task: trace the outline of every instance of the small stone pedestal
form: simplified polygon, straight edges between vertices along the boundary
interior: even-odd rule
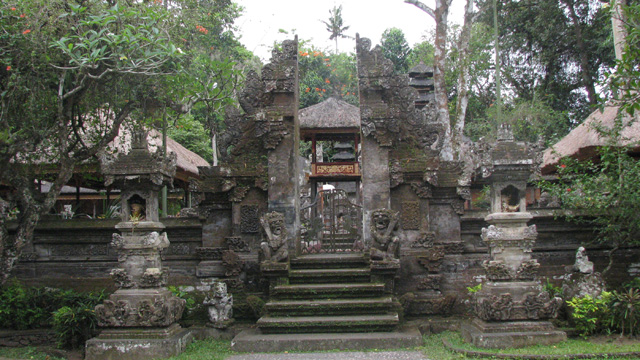
[[[164,227],[161,223],[148,221],[136,223],[123,222],[115,226],[123,233],[114,234],[112,244],[118,250],[120,267],[112,270],[111,274],[120,289],[95,309],[99,326],[105,328],[98,337],[88,340],[86,344],[86,360],[131,360],[163,358],[180,354],[192,339],[190,332],[180,327],[176,322],[181,318],[185,305],[185,300],[178,298],[164,287],[167,275],[161,264],[160,251],[169,245],[166,233],[158,234]]]
[[[275,286],[282,285],[287,285],[289,282],[289,270],[290,266],[288,262],[281,262],[263,261],[260,265],[260,269],[263,277],[268,280],[269,286],[269,296],[272,296],[272,291]]]
[[[496,348],[523,347],[538,344],[550,344],[566,340],[566,334],[556,329],[547,319],[555,318],[562,303],[561,298],[551,298],[535,278],[539,265],[536,260],[531,258],[531,253],[537,234],[535,226],[525,225],[532,217],[529,213],[515,212],[517,213],[491,213],[485,220],[492,225],[482,230],[482,239],[489,246],[492,260],[483,263],[489,281],[483,284],[482,289],[474,295],[474,310],[477,318],[462,327],[462,335],[465,340],[479,347]]]
[[[373,282],[385,283],[385,293],[392,294],[394,290],[395,279],[398,275],[400,267],[400,262],[395,259],[391,260],[387,260],[377,261],[372,260],[370,263],[371,279],[372,283]]]
[[[557,330],[549,321],[487,322],[477,318],[472,320],[470,324],[465,324],[462,328],[462,334],[465,341],[472,343],[476,346],[486,348],[517,348],[529,346],[536,344],[547,345],[565,341],[567,337],[565,332]]]

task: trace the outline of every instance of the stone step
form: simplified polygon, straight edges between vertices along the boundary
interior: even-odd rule
[[[359,282],[370,282],[370,268],[366,267],[367,268],[349,268],[327,269],[301,269],[291,270],[289,274],[290,283],[294,284],[307,283],[336,283]]]
[[[262,334],[259,329],[248,329],[243,331],[234,338],[231,344],[232,350],[242,352],[274,352],[297,351],[325,351],[329,349],[351,350],[374,349],[402,349],[418,347],[423,344],[422,336],[416,327],[405,327],[393,332],[340,333],[289,334]],[[354,357],[364,359],[368,356]]]
[[[381,297],[362,299],[336,299],[314,300],[291,300],[273,301],[269,302],[265,305],[265,309],[270,316],[278,317],[307,316],[320,314],[333,315],[351,315],[374,314],[383,314],[393,310],[395,306],[399,305],[390,295]]]
[[[274,286],[272,294],[274,299],[278,299],[282,300],[289,299],[307,299],[346,298],[359,298],[378,297],[383,295],[385,290],[385,283],[369,283],[345,283],[311,284],[300,284],[280,285]]]
[[[393,311],[393,313],[373,315],[333,316],[269,317],[271,316],[264,316],[257,321],[258,328],[265,334],[290,333],[326,333],[347,332],[351,333],[360,332],[393,331],[399,323],[399,315]]]
[[[291,269],[321,269],[344,268],[359,268],[369,266],[368,258],[361,252],[343,252],[341,253],[332,253],[314,254],[298,256],[296,259],[290,259]]]

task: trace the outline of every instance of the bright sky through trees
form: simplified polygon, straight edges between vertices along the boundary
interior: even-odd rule
[[[236,22],[239,29],[238,33],[242,36],[241,41],[248,49],[264,60],[270,59],[273,42],[293,37],[292,28],[303,40],[313,40],[313,44],[334,52],[335,43],[329,40],[326,31],[326,27],[321,21],[329,18],[329,10],[336,6],[342,5],[342,16],[345,24],[350,26],[346,34],[353,37],[357,33],[372,40],[373,45],[378,44],[384,30],[395,27],[403,31],[410,46],[422,41],[422,35],[435,28],[435,22],[429,16],[401,0],[348,0],[320,1],[298,0],[237,0],[237,3],[244,7],[244,13]],[[461,25],[465,1],[455,0],[452,5],[450,21]],[[354,51],[355,40],[343,39],[340,43],[339,51],[348,52]],[[279,29],[286,30],[289,34],[281,33]]]

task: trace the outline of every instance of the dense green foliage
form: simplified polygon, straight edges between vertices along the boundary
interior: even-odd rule
[[[595,298],[589,295],[579,298],[574,298],[567,301],[567,305],[572,308],[571,317],[577,331],[584,337],[602,332],[608,328],[609,319],[611,318],[609,306],[611,302],[611,292],[603,292],[600,296]]]
[[[173,123],[169,125],[167,135],[183,146],[199,155],[210,163],[213,157],[212,155],[213,151],[211,143],[210,133],[205,127],[201,121],[196,120],[194,116],[190,114],[186,114],[175,119]]]
[[[623,290],[610,292],[603,292],[599,297],[595,298],[587,296],[580,298],[573,298],[567,302],[568,306],[572,308],[571,318],[581,336],[585,336],[601,333],[618,333],[631,336],[640,334],[640,288],[636,287],[629,287]]]
[[[630,114],[637,113],[640,111],[640,5],[636,0],[624,8],[626,19],[625,29],[627,33],[625,46],[621,61],[618,62],[615,69],[608,78],[607,86],[610,91],[609,96],[614,99],[614,103],[620,106],[622,110]]]
[[[516,97],[524,101],[538,100],[543,102],[557,112],[566,112],[566,122],[581,122],[598,102],[597,83],[603,80],[603,73],[614,65],[614,53],[612,43],[611,14],[601,1],[593,0],[529,0],[521,1],[510,0],[498,2],[499,37],[504,85],[513,92]],[[479,2],[480,21],[493,29],[493,1],[484,0]]]
[[[78,348],[84,346],[85,341],[89,339],[95,335],[97,327],[97,320],[94,309],[97,304],[91,300],[77,305],[73,307],[68,306],[64,306],[57,310],[53,314],[53,328],[57,337],[57,346],[61,348]]]
[[[242,47],[233,32],[233,23],[240,13],[241,8],[230,0],[131,1],[53,1],[35,0],[0,6],[0,182],[11,185],[16,191],[3,194],[3,207],[17,210],[18,231],[10,235],[4,224],[8,218],[3,210],[0,214],[0,282],[5,281],[16,262],[23,244],[30,239],[41,215],[50,211],[60,190],[72,178],[75,167],[103,156],[106,145],[117,135],[121,125],[138,126],[142,123],[160,130],[164,119],[175,126],[191,128],[190,133],[174,132],[193,150],[211,160],[214,154],[210,142],[221,130],[221,107],[233,102],[237,84],[242,80],[243,65],[253,62],[253,55]],[[50,192],[43,197],[33,185],[38,180],[47,180],[53,183]],[[179,119],[189,113],[190,119]]]
[[[74,291],[42,287],[26,287],[16,281],[13,281],[0,288],[0,328],[21,330],[53,327],[58,338],[58,344],[62,347],[77,347],[83,345],[84,341],[93,336],[97,326],[94,311],[95,306],[102,302],[105,297],[104,293],[78,293]]]
[[[402,31],[397,28],[391,28],[385,30],[382,35],[380,43],[384,56],[392,61],[394,65],[394,69],[396,73],[407,73],[409,69],[409,58],[411,55],[411,50]]]
[[[309,47],[302,41],[299,47],[299,67],[300,89],[300,108],[304,108],[321,102],[331,97],[335,97],[343,100],[353,105],[358,106],[359,102],[358,93],[358,85],[356,71],[356,62],[355,55],[342,53],[336,54],[328,54],[313,47]]]

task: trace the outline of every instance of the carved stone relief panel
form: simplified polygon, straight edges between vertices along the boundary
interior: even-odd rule
[[[402,209],[401,214],[402,228],[406,230],[420,230],[421,219],[420,204],[418,201],[406,201],[402,203]]]
[[[242,233],[258,233],[260,229],[259,216],[259,205],[242,205],[240,211],[240,229]]]

